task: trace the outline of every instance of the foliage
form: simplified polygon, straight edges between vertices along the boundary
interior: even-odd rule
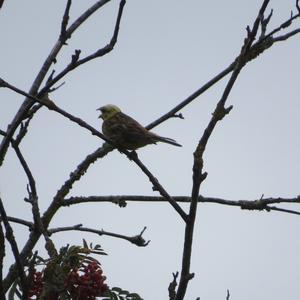
[[[129,292],[116,287],[109,289],[108,285],[105,283],[106,277],[103,272],[100,262],[91,256],[90,254],[106,255],[100,245],[88,245],[84,239],[83,246],[67,246],[60,249],[59,253],[46,260],[41,257],[34,255],[29,264],[27,272],[27,280],[29,287],[29,291],[28,300],[44,299],[51,300],[69,300],[73,299],[80,300],[92,300],[98,297],[106,297],[103,299],[138,300],[143,300],[138,294]],[[14,294],[20,298],[21,294],[17,288],[18,282],[17,280],[10,293],[11,300]],[[36,270],[38,266],[43,266],[41,271]]]

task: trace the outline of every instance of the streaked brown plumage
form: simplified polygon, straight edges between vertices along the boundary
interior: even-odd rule
[[[102,130],[103,134],[108,138],[112,140],[117,146],[129,150],[135,150],[139,148],[143,147],[149,144],[155,144],[158,142],[162,142],[170,144],[176,146],[182,146],[174,140],[170,138],[162,137],[156,134],[149,131],[140,124],[135,120],[129,116],[121,112],[121,111],[117,106],[109,104],[99,108],[102,114],[98,117],[103,119]]]

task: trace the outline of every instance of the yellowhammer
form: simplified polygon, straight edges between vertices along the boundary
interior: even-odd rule
[[[110,104],[103,106],[96,110],[101,110],[101,115],[98,117],[103,119],[102,130],[103,134],[108,138],[114,142],[116,146],[129,150],[135,150],[141,147],[145,146],[149,144],[155,144],[158,142],[162,142],[170,144],[176,146],[182,146],[174,140],[170,138],[162,137],[156,134],[149,131],[140,124],[135,120],[129,116],[121,112],[121,111],[117,106]]]

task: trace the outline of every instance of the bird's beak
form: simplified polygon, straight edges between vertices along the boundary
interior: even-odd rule
[[[101,112],[101,114],[97,117],[100,118],[104,118],[102,116],[102,107],[101,107],[97,109],[96,110]]]

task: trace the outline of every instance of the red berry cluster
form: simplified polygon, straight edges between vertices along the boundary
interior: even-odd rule
[[[38,272],[34,269],[33,273],[32,274],[31,282],[28,284],[30,285],[28,295],[28,300],[37,299],[38,299],[42,292],[43,287],[44,283],[43,278],[43,274],[42,272]]]
[[[92,261],[82,266],[78,269],[71,270],[66,279],[65,286],[66,289],[71,298],[71,299],[82,300],[94,300],[98,297],[102,296],[107,289],[107,286],[104,282],[106,279],[101,268],[99,263],[96,261]],[[40,299],[39,298],[43,290],[44,282],[43,272],[38,272],[34,270],[30,284],[29,295],[28,300]],[[53,296],[50,300],[60,300],[59,296]]]
[[[75,269],[69,273],[68,278],[66,282],[66,287],[70,293],[73,299],[83,300],[88,299],[93,300],[97,297],[102,296],[107,289],[107,285],[103,282],[107,279],[103,274],[103,272],[98,262],[97,261],[93,261],[88,264],[84,266],[79,269]]]

